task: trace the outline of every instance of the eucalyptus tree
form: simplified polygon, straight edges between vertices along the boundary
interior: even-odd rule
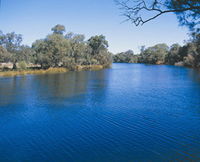
[[[35,59],[34,57],[35,53],[34,55],[34,50],[30,47],[27,45],[21,45],[19,51],[20,55],[19,56],[18,61],[25,61],[27,63],[34,63]]]
[[[58,25],[54,26],[51,30],[52,30],[54,34],[59,34],[63,35],[63,34],[65,31],[66,30],[64,25],[56,24]]]
[[[0,63],[2,63],[9,62],[11,58],[11,54],[2,46],[0,44]]]
[[[68,52],[69,50],[69,44],[68,40],[65,39],[63,35],[57,34],[50,34],[52,35],[48,35],[45,39],[41,40],[37,40],[37,41],[33,43],[32,48],[35,50],[37,59],[37,63],[41,64],[42,68],[55,67],[59,67],[62,62],[62,60]]]
[[[35,55],[36,59],[36,63],[40,64],[42,68],[57,67],[61,66],[61,65],[63,62],[64,57],[65,57],[68,55],[69,51],[69,41],[66,39],[65,38],[63,34],[64,34],[65,30],[65,26],[58,24],[51,29],[53,32],[53,34],[48,35],[45,39],[37,40],[33,43],[32,47],[34,50],[36,54]]]
[[[200,34],[196,33],[197,34],[193,35],[192,39],[189,43],[184,46],[183,45],[184,51],[187,55],[188,56],[184,57],[184,61],[183,59],[185,65],[188,66],[196,68],[200,68]]]
[[[69,34],[68,32],[65,36],[66,39],[69,40],[70,46],[70,57],[72,57],[76,60],[74,61],[77,62],[77,64],[80,59],[85,57],[87,50],[87,45],[85,40],[85,36],[82,34],[75,34],[71,32]]]
[[[22,36],[21,34],[17,34],[13,32],[5,34],[4,35],[1,31],[0,36],[0,45],[5,48],[10,55],[10,57],[9,62],[10,60],[13,64],[13,69],[16,69],[16,64],[19,60],[20,56],[20,49],[22,41]]]
[[[93,62],[97,62],[97,64],[105,65],[106,66],[110,66],[112,63],[112,54],[108,52],[108,42],[105,38],[105,36],[101,35],[95,35],[97,36],[93,36],[88,40],[88,44],[92,51],[91,50],[91,54],[93,57]]]
[[[119,53],[113,56],[113,61],[117,63],[137,63],[138,61],[137,55],[134,55],[134,52],[131,50],[127,50],[129,51]]]
[[[169,47],[166,44],[162,43],[163,44],[158,44],[154,46],[148,48],[144,50],[144,51],[141,55],[140,62],[152,64],[160,63],[164,63],[166,55],[167,55]]]
[[[42,65],[41,66],[41,68],[49,68],[51,66],[51,62],[50,57],[49,58],[50,52],[49,54],[47,50],[48,48],[47,42],[43,39],[39,39],[41,40],[37,40],[32,44],[32,48],[35,52],[34,59],[35,57],[35,62],[33,63],[38,64]]]
[[[103,50],[107,50],[108,46],[108,42],[105,38],[105,36],[101,35],[98,36],[97,34],[96,36],[92,36],[88,41],[88,45],[91,47],[92,51],[92,55],[98,54]]]
[[[165,58],[165,63],[167,64],[174,65],[174,64],[183,60],[183,58],[180,54],[181,46],[178,44],[176,43],[172,45],[171,46],[168,53]]]
[[[58,24],[51,29],[53,32],[52,34],[48,35],[43,39],[37,40],[33,43],[31,47],[22,44],[22,35],[18,34],[13,33],[15,32],[4,34],[0,30],[0,62],[13,62],[13,68],[17,68],[17,62],[21,69],[25,69],[27,64],[32,63],[41,65],[41,68],[58,67],[63,66],[73,70],[78,65],[82,65],[99,64],[106,65],[111,64],[111,55],[108,51],[108,43],[103,35],[91,37],[89,41],[85,41],[85,36],[81,34],[77,34],[69,33],[64,36],[65,28],[63,25]]]

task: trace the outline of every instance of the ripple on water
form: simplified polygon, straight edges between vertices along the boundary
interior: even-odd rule
[[[141,64],[114,64],[112,69],[108,69],[100,71],[76,72],[72,72],[64,74],[60,74],[4,78],[0,78],[0,157],[0,161],[86,161],[90,162],[97,161],[171,161],[200,161],[200,89],[199,74],[191,69],[169,66],[148,66]]]

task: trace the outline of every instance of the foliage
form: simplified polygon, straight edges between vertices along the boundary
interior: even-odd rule
[[[139,62],[154,64],[157,64],[164,63],[165,59],[165,55],[166,56],[168,52],[168,48],[170,48],[165,44],[157,44],[157,45],[150,47],[144,50],[141,54],[141,56]]]
[[[115,62],[133,63],[131,62],[137,63],[158,64],[181,65],[196,68],[200,68],[200,33],[194,32],[191,35],[191,40],[188,41],[188,43],[181,47],[179,44],[173,44],[170,48],[165,44],[158,44],[154,46],[146,48],[146,50],[143,46],[141,49],[141,53],[138,55],[134,55],[129,52],[120,53],[113,56],[114,63]],[[131,60],[134,58],[134,61]]]
[[[25,70],[27,67],[27,65],[25,61],[20,61],[18,64],[17,68],[21,70]]]
[[[0,46],[0,63],[7,62],[11,61],[10,60],[11,55],[10,54],[3,46]]]
[[[167,0],[165,3],[168,9],[174,12],[176,15],[179,21],[180,25],[188,26],[191,30],[193,30],[199,28],[200,22],[200,1],[198,0]]]
[[[62,35],[65,31],[65,26],[58,24],[51,29],[52,30],[54,34],[61,34]]]
[[[95,36],[91,37],[88,41],[88,43],[92,50],[92,55],[98,54],[102,51],[107,49],[108,47],[108,41],[106,41],[105,36],[101,35],[99,36]]]
[[[113,61],[117,63],[124,63],[122,62],[127,63],[137,63],[138,62],[138,58],[135,54],[134,56],[134,52],[131,50],[127,50],[129,51],[119,53],[113,56]]]
[[[3,53],[5,61],[9,62],[13,62],[13,67],[15,70],[16,66],[17,60],[18,62],[20,58],[19,56],[20,50],[22,39],[22,35],[20,34],[16,34],[13,32],[5,34],[4,35],[1,31],[0,34],[0,46],[1,46],[5,49],[7,50]]]
[[[47,69],[51,67],[65,67],[72,70],[76,69],[76,66],[81,65],[102,65],[106,67],[110,66],[112,62],[112,55],[108,51],[108,43],[103,35],[91,37],[88,41],[85,40],[85,36],[81,34],[68,33],[64,36],[65,28],[63,25],[57,25],[51,29],[54,32],[43,39],[37,40],[32,44],[32,47],[26,46],[21,44],[22,40],[22,35],[18,34],[13,33],[15,32],[4,34],[0,31],[0,62],[4,63],[13,62],[13,69],[17,68],[17,64],[20,69],[25,69],[25,65],[31,64],[35,67],[40,67],[43,69]]]

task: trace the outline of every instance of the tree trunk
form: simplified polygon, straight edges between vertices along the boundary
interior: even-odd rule
[[[14,62],[13,65],[13,70],[16,70],[17,68],[16,62]]]

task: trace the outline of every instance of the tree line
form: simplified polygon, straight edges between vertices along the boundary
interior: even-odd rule
[[[142,25],[151,21],[164,14],[169,13],[173,13],[176,15],[180,25],[183,26],[187,26],[191,32],[191,38],[183,47],[178,44],[173,44],[170,48],[165,44],[158,44],[154,46],[146,48],[142,46],[140,54],[136,55],[132,52],[128,51],[116,54],[113,58],[114,62],[138,63],[159,64],[181,65],[196,68],[200,68],[200,25],[199,27],[200,21],[200,0],[165,0],[161,1],[155,0],[115,0],[117,5],[119,6],[123,16],[127,19],[125,20],[130,22],[137,26]]]
[[[200,33],[196,32],[191,33],[191,38],[184,46],[180,46],[180,45],[176,43],[169,47],[165,44],[158,44],[151,47],[145,48],[146,47],[142,45],[140,54],[134,55],[133,51],[130,50],[125,52],[119,53],[113,56],[113,61],[119,63],[119,62],[130,63],[138,63],[157,64],[161,64],[178,65],[190,67],[195,68],[200,68]]]
[[[33,43],[31,47],[26,45],[22,44],[22,34],[17,34],[13,32],[4,34],[4,33],[0,31],[0,63],[9,63],[9,62],[13,64],[13,69],[21,68],[34,67],[45,69],[52,67],[64,67],[68,68],[72,70],[78,65],[102,65],[105,67],[109,67],[112,63],[112,54],[108,50],[108,42],[103,35],[99,35],[93,36],[89,39],[85,41],[85,36],[81,34],[75,34],[71,32],[64,34],[66,30],[64,26],[58,24],[51,29],[53,33],[46,36],[46,38],[37,40]]]

